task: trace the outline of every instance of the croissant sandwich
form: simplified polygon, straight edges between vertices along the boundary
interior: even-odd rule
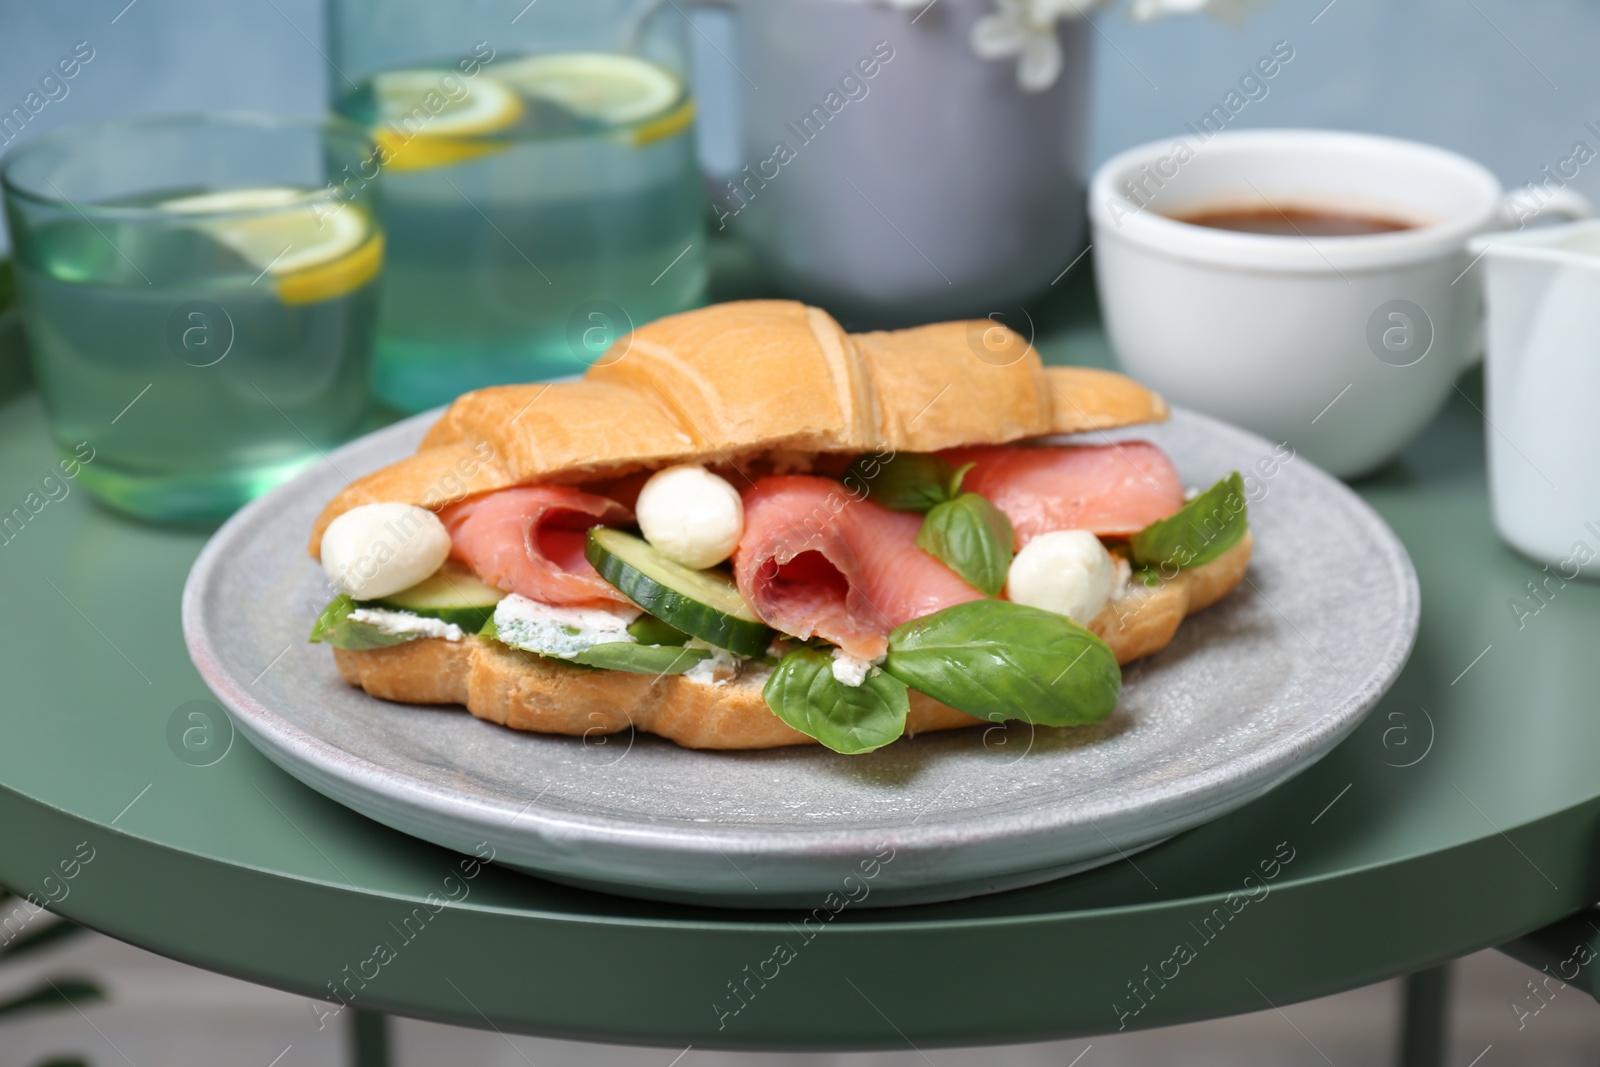
[[[784,300],[720,304],[659,320],[622,337],[579,381],[488,388],[459,397],[425,436],[416,454],[348,484],[316,519],[309,544],[339,593],[317,620],[310,639],[330,644],[341,677],[376,697],[408,703],[464,704],[475,716],[516,729],[576,736],[639,729],[696,749],[748,749],[819,742],[841,753],[871,752],[905,734],[1017,719],[1051,727],[1095,723],[1116,707],[1123,664],[1164,648],[1185,616],[1223,598],[1242,580],[1252,548],[1238,473],[1199,493],[1186,489],[1167,455],[1150,443],[1054,444],[1028,440],[1163,420],[1162,398],[1114,372],[1043,366],[1028,342],[994,321],[953,322],[891,332],[848,334],[824,311]]]

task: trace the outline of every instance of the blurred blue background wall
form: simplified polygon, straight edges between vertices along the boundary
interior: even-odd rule
[[[1589,0],[1294,0],[1277,0],[1233,25],[1202,16],[1136,25],[1121,6],[1098,14],[1093,159],[1097,161],[1124,147],[1173,134],[1218,102],[1275,40],[1289,41],[1297,56],[1271,84],[1269,96],[1244,108],[1234,128],[1299,125],[1370,130],[1429,141],[1480,159],[1509,186],[1531,181],[1572,154],[1575,141],[1600,151],[1600,138],[1584,127],[1591,119],[1600,127],[1600,4]],[[83,0],[69,4],[0,0],[0,114],[19,104],[79,41],[87,41],[95,56],[27,125],[24,137],[64,124],[140,111],[242,108],[317,113],[327,100],[321,0]],[[726,83],[723,61],[696,37],[707,83]],[[1600,163],[1590,163],[1571,184],[1600,201]],[[710,92],[701,111],[707,126],[722,120]],[[715,38],[727,26],[708,21],[705,32]]]

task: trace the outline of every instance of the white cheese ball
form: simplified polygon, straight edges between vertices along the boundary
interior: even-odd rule
[[[744,531],[744,511],[739,493],[729,482],[697,465],[677,465],[655,472],[641,489],[635,511],[644,538],[667,557],[686,566],[702,570],[722,562],[730,556]]]
[[[1085,530],[1049,531],[1030,540],[1012,561],[1008,574],[1007,595],[1014,602],[1065,615],[1080,624],[1088,624],[1109,600],[1116,588],[1119,573],[1114,559],[1094,534]]]
[[[328,578],[336,588],[359,600],[385,597],[416,585],[438,570],[450,553],[451,539],[436,513],[404,503],[377,503],[356,507],[338,516],[327,527],[321,543],[321,561]]]

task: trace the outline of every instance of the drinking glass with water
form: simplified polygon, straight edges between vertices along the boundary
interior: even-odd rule
[[[298,471],[359,429],[366,408],[383,239],[374,218],[373,190],[329,189],[330,179],[373,152],[365,131],[346,123],[247,115],[186,115],[121,120],[60,129],[29,141],[7,156],[1,176],[22,314],[34,371],[56,444],[65,456],[94,455],[78,476],[93,493],[120,510],[155,520],[215,520]]]
[[[707,276],[702,198],[691,133],[695,108],[685,80],[685,17],[663,0],[505,0],[446,6],[427,0],[331,0],[329,14],[335,109],[373,132],[378,148],[374,162],[345,179],[347,186],[383,173],[382,218],[388,241],[377,346],[376,393],[402,410],[422,410],[480,386],[579,372],[627,328],[703,303]]]

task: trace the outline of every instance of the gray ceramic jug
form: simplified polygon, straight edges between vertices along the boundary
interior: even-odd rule
[[[794,296],[829,308],[858,326],[886,326],[1007,311],[1046,288],[1082,250],[1092,26],[1067,19],[1059,31],[1065,60],[1060,78],[1044,92],[1028,93],[1017,86],[1015,61],[979,59],[968,41],[973,22],[994,10],[992,0],[940,0],[919,11],[861,0],[740,0],[732,5],[738,45],[723,58],[737,69],[735,108],[739,137],[738,172],[711,181],[719,222],[744,238],[776,282]]]

